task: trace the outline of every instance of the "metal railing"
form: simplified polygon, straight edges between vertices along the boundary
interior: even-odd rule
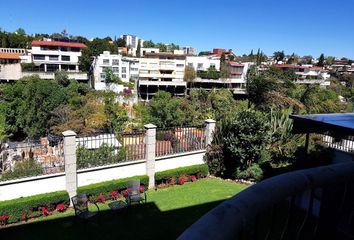
[[[63,140],[59,137],[54,138],[45,137],[38,140],[29,140],[21,142],[5,142],[0,145],[0,181],[3,181],[21,178],[41,175],[64,172],[65,168],[63,148]]]
[[[201,150],[205,148],[205,126],[190,126],[188,127],[175,127],[169,128],[157,129],[156,134],[156,157],[164,156],[174,154],[193,151],[197,150]]]
[[[316,134],[317,140],[322,144],[328,147],[339,150],[343,151],[348,152],[354,153],[354,136],[349,136],[351,135],[346,136],[340,135],[342,136],[335,136],[329,133],[324,133],[326,134]]]
[[[296,239],[354,239],[354,162],[348,162],[292,172],[267,179],[246,189],[229,200],[224,202],[206,214],[183,233],[178,239]]]
[[[145,155],[145,145],[144,141],[145,133],[146,132],[141,131],[137,132],[133,132],[129,133],[126,132],[120,133],[118,137],[114,134],[100,134],[95,136],[77,137],[76,142],[77,168],[82,169],[101,166],[128,161],[132,161],[137,160],[144,159]]]

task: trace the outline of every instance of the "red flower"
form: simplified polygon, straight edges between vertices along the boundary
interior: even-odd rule
[[[117,199],[119,195],[117,191],[112,191],[110,195],[112,199]]]
[[[128,194],[128,190],[123,190],[125,191],[122,191],[123,196],[126,197],[127,197],[129,193]]]
[[[195,182],[197,180],[196,176],[192,175],[190,178],[192,182]]]
[[[24,212],[21,216],[21,220],[26,221],[27,219],[27,214],[25,213]]]
[[[60,203],[56,206],[56,210],[60,212],[64,212],[66,208],[66,207],[64,203]]]
[[[185,176],[180,176],[178,180],[178,184],[181,185],[182,185],[187,181],[187,177]]]
[[[0,224],[6,224],[9,218],[9,216],[5,214],[1,215],[0,216]]]
[[[42,214],[43,216],[47,216],[48,214],[48,212],[46,208],[44,207],[41,208]]]
[[[103,194],[101,194],[97,197],[97,201],[103,203],[106,201],[106,200]]]
[[[145,192],[145,188],[142,184],[139,189],[141,193]]]

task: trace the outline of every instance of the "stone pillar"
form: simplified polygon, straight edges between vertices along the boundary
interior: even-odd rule
[[[213,139],[213,135],[215,130],[216,121],[212,119],[208,119],[206,120],[205,121],[206,125],[205,130],[205,143],[207,147],[211,143]]]
[[[154,188],[155,186],[155,156],[156,144],[156,126],[152,124],[146,124],[148,125],[144,125],[146,131],[145,138],[146,150],[145,148],[146,168],[146,173],[149,178],[149,184],[148,188]]]
[[[69,195],[70,199],[77,194],[77,176],[76,155],[76,133],[70,130],[69,130],[62,133],[64,137],[64,149],[65,173],[66,185],[66,189]],[[70,201],[70,205],[72,205],[71,199]]]

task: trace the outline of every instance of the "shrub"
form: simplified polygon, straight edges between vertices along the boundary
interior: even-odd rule
[[[190,178],[191,181],[194,182],[197,180],[196,176],[194,175],[193,174]]]
[[[56,210],[59,212],[63,212],[67,209],[66,208],[65,204],[61,203],[59,203],[58,205],[57,203]]]
[[[48,214],[48,212],[46,208],[44,207],[41,208],[42,214],[42,216],[47,216]]]
[[[5,172],[1,177],[1,181],[26,177],[41,175],[42,173],[42,168],[40,164],[40,163],[33,159],[27,159],[29,160],[24,160],[16,162],[14,167],[13,170]]]
[[[178,184],[181,185],[183,185],[186,181],[187,183],[188,178],[185,176],[183,175],[179,177],[178,180]]]
[[[99,196],[97,198],[97,202],[104,203],[106,200],[104,195],[103,194],[99,194]]]
[[[5,215],[9,216],[8,222],[11,223],[20,221],[23,214],[25,213],[29,213],[29,216],[34,217],[42,214],[38,209],[45,206],[48,206],[54,209],[58,203],[63,203],[68,205],[70,201],[67,191],[60,191],[58,192],[49,193],[26,197],[4,201],[0,202],[0,216]]]
[[[258,181],[262,179],[263,175],[263,171],[258,164],[253,164],[250,166],[245,170],[243,170],[237,169],[235,173],[235,178],[247,180],[254,180]]]
[[[145,188],[142,184],[139,189],[141,193],[145,192]]]
[[[8,215],[4,214],[2,215],[0,215],[0,224],[3,225],[7,224],[9,217]]]
[[[110,195],[113,200],[116,200],[119,196],[118,191],[112,191]]]
[[[123,192],[122,190],[122,194],[124,197],[128,197],[128,190],[124,190]]]
[[[155,175],[155,180],[158,182],[167,182],[167,180],[173,178],[174,176],[177,180],[180,176],[185,175],[196,175],[200,177],[206,177],[208,174],[208,170],[209,172],[208,166],[205,164],[198,164],[200,165],[195,165],[184,167],[169,170],[158,172]]]
[[[207,149],[206,153],[203,158],[204,162],[208,165],[210,173],[211,174],[217,176],[223,176],[225,170],[226,170],[224,162],[224,158],[223,153],[222,146],[217,144],[212,144],[207,147]]]
[[[88,195],[97,195],[101,193],[109,193],[113,191],[122,190],[126,188],[126,185],[129,180],[133,180],[140,179],[140,183],[143,185],[147,186],[149,181],[148,176],[142,175],[144,176],[137,176],[121,179],[114,180],[98,183],[88,185],[81,187],[78,188],[78,194],[83,193],[87,194]]]

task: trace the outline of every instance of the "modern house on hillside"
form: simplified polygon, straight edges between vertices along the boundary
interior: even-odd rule
[[[32,47],[31,51],[32,61],[33,65],[23,68],[23,76],[27,76],[35,74],[38,74],[40,78],[45,79],[54,79],[54,72],[59,70],[63,70],[67,71],[69,78],[75,79],[79,81],[88,82],[88,77],[87,73],[81,72],[79,65],[79,58],[81,55],[81,50],[88,47],[85,44],[77,42],[56,41],[50,40],[44,40],[42,41],[32,41]]]

